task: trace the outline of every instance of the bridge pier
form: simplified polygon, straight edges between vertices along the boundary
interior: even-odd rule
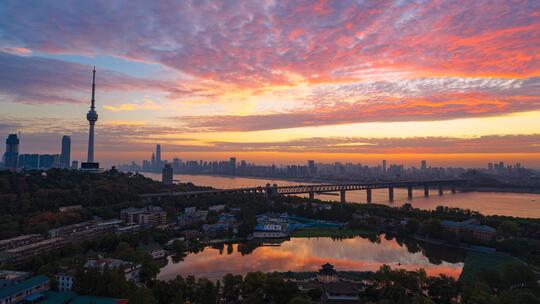
[[[439,185],[438,190],[439,195],[441,195],[442,197],[443,193],[443,186],[441,185]]]
[[[313,192],[309,192],[309,199],[314,199],[315,195],[315,193]]]
[[[408,199],[412,199],[413,195],[413,188],[414,187],[410,186],[407,188],[408,194]]]
[[[394,200],[394,188],[392,187],[390,187],[388,188],[389,192],[389,200],[392,201]]]
[[[429,187],[428,185],[424,185],[424,196],[427,197],[429,196]]]
[[[342,203],[346,203],[346,192],[345,190],[341,190],[340,193],[340,202]]]
[[[367,190],[366,188],[367,203],[371,203],[372,201],[372,190],[373,189],[369,188]]]

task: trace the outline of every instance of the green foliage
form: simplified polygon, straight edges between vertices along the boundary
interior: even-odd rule
[[[424,270],[410,271],[402,269],[391,269],[388,265],[383,265],[374,275],[374,279],[377,292],[378,301],[381,303],[401,303],[405,304],[410,303],[451,303],[458,295],[458,285],[454,278],[442,275],[435,277],[428,277]]]
[[[518,224],[512,221],[506,220],[499,224],[498,228],[497,229],[498,234],[504,236],[514,236],[518,233],[519,229],[519,228]]]
[[[420,229],[421,232],[428,237],[441,239],[443,236],[443,231],[440,220],[435,218],[431,218],[431,219],[424,220],[421,224]]]
[[[309,299],[303,296],[299,296],[295,297],[288,302],[288,304],[309,304],[312,302]]]
[[[120,209],[134,205],[143,205],[138,194],[168,191],[181,191],[203,189],[205,187],[197,187],[192,184],[184,184],[166,185],[138,174],[127,174],[109,171],[101,174],[94,174],[73,170],[49,169],[46,176],[42,176],[41,171],[0,174],[0,239],[15,236],[24,233],[44,233],[49,229],[90,219],[94,215],[106,218],[118,217]],[[81,203],[85,209],[76,212],[66,213],[57,212],[59,207]]]

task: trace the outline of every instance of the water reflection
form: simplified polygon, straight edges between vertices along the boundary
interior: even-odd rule
[[[178,263],[169,262],[166,266],[162,268],[158,278],[164,280],[172,279],[179,274],[183,276],[191,275],[213,279],[218,279],[228,273],[239,274],[255,271],[315,271],[323,264],[330,261],[338,270],[359,271],[375,271],[383,264],[408,269],[424,268],[428,274],[433,275],[443,273],[457,278],[461,272],[465,255],[464,251],[427,244],[421,244],[413,240],[399,239],[388,236],[382,235],[369,238],[357,237],[344,239],[320,238],[294,238],[277,243],[267,242],[254,242],[220,245],[213,248],[209,247],[200,252],[187,255],[184,260]]]

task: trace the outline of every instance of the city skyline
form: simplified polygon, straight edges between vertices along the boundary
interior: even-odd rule
[[[524,1],[491,3],[487,1],[426,3],[394,1],[361,4],[346,1],[306,3],[301,2],[252,4],[229,2],[164,4],[160,3],[130,4],[122,8],[110,3],[55,2],[48,5],[30,5],[24,2],[6,1],[0,4],[0,133],[3,139],[9,134],[21,132],[20,153],[44,153],[57,150],[57,138],[64,133],[71,136],[71,159],[81,161],[87,158],[88,122],[84,120],[88,103],[89,75],[94,65],[100,71],[98,112],[101,120],[96,126],[95,158],[105,167],[144,158],[157,142],[164,146],[162,160],[171,158],[218,160],[232,156],[257,163],[297,164],[312,159],[318,162],[359,162],[372,165],[386,159],[389,163],[418,164],[422,159],[435,166],[485,167],[488,162],[522,163],[525,167],[540,168],[540,58],[536,46],[540,44],[540,3]],[[73,21],[91,19],[91,26]]]

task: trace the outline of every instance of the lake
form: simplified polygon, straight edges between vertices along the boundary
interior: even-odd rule
[[[428,198],[424,197],[423,189],[414,189],[412,199],[407,199],[407,189],[394,189],[394,202],[388,201],[388,189],[372,189],[372,202],[394,206],[399,206],[405,203],[409,203],[414,207],[424,209],[433,209],[440,205],[474,210],[486,215],[502,215],[522,217],[540,218],[540,194],[492,192],[459,192],[452,195],[448,190],[443,196],[439,196],[436,190],[432,189]],[[267,184],[288,185],[310,184],[303,182],[295,182],[291,181],[253,178],[197,175],[175,174],[174,179],[183,182],[190,182],[196,185],[213,187],[222,189],[263,186]],[[346,195],[347,201],[353,203],[366,203],[366,191],[348,191]],[[339,200],[339,196],[325,195],[316,195],[315,197],[322,200],[333,201]],[[157,180],[161,180],[161,175],[154,173],[144,173],[144,175]]]
[[[384,264],[397,268],[412,270],[422,268],[430,275],[444,274],[458,278],[461,272],[466,254],[463,250],[444,246],[421,243],[411,240],[399,240],[382,235],[369,237],[356,237],[344,239],[320,238],[292,238],[279,244],[246,243],[222,245],[215,248],[207,247],[201,252],[188,254],[182,262],[174,263],[169,256],[167,265],[162,268],[158,276],[159,280],[169,280],[179,275],[186,276],[205,277],[214,280],[219,279],[228,273],[237,274],[244,274],[257,271],[268,272],[278,271],[283,272],[291,271],[295,272],[316,271],[326,262],[333,264],[337,270],[350,271],[375,271]]]

